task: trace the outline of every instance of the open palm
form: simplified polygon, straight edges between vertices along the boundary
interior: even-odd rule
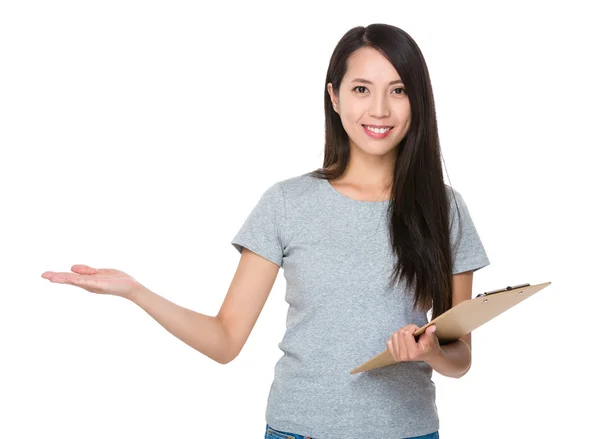
[[[112,295],[129,298],[134,291],[143,286],[131,276],[121,271],[114,269],[103,268],[99,269],[93,268],[86,265],[78,264],[71,267],[72,272],[56,272],[48,271],[43,273],[42,277],[54,283],[68,284],[73,285],[94,293]]]

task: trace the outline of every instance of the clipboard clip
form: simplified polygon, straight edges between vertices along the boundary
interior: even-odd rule
[[[530,286],[530,284],[528,283],[524,283],[526,284],[522,284],[513,286],[508,286],[505,288],[500,289],[482,293],[477,295],[476,298],[491,295],[498,293],[512,290]]]

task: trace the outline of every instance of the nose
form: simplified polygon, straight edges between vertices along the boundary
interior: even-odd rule
[[[389,117],[390,113],[389,104],[385,96],[378,95],[380,96],[374,96],[371,102],[369,113],[370,116],[376,118],[382,118]]]

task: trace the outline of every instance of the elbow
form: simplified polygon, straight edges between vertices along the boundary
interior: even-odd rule
[[[220,364],[225,365],[232,361],[233,359],[234,358],[227,357],[213,356],[208,357],[210,358],[214,361]]]
[[[234,358],[216,359],[214,360],[216,361],[220,364],[225,365],[231,362],[235,357]]]
[[[232,339],[231,335],[226,326],[221,319],[220,320],[217,315],[215,318],[220,325],[221,330],[219,334],[220,339],[216,342],[218,347],[216,354],[212,359],[220,364],[225,365],[231,362],[238,356],[240,351],[235,344]]]
[[[214,359],[216,361],[220,364],[225,365],[233,361],[238,355],[238,353],[233,353],[228,352],[226,354]]]

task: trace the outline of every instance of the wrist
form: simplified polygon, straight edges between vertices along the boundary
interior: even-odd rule
[[[425,361],[428,364],[434,369],[434,365],[438,364],[445,361],[446,357],[446,355],[442,347],[440,345],[439,348],[430,355]]]
[[[147,289],[142,285],[140,284],[131,290],[128,295],[127,295],[123,297],[131,301],[136,304],[140,304],[139,303],[140,298],[144,295]]]

